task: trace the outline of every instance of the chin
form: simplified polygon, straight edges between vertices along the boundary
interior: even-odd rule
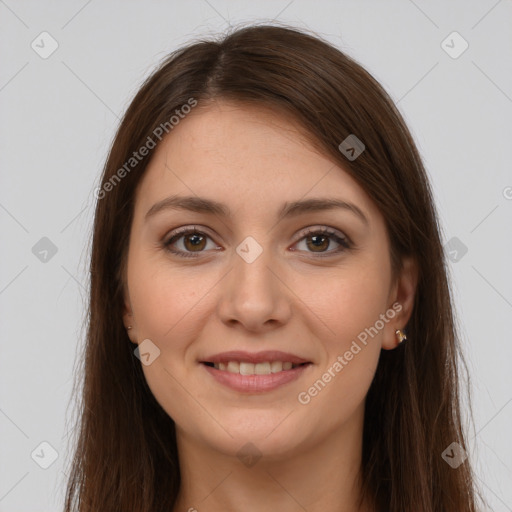
[[[221,423],[230,435],[225,433],[220,437],[210,438],[207,442],[216,449],[232,456],[242,457],[249,456],[265,457],[265,461],[279,460],[292,455],[305,441],[306,433],[287,419],[283,423],[283,416],[277,422],[270,422],[261,417],[259,422],[251,415],[247,415],[237,424]]]

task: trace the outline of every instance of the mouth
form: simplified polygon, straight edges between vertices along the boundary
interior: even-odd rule
[[[253,363],[244,361],[229,361],[227,362],[201,362],[202,364],[220,371],[243,375],[268,375],[296,369],[296,368],[312,364],[311,362],[297,363],[293,363],[290,361],[270,361],[257,363]]]
[[[298,379],[304,374],[309,372],[308,368],[313,366],[313,362],[288,353],[277,351],[271,351],[261,352],[257,354],[237,351],[232,351],[208,357],[198,362],[215,381],[238,392],[253,394],[258,394],[272,391]]]
[[[261,351],[256,353],[237,350],[219,353],[201,358],[198,362],[215,381],[238,392],[256,394],[274,390],[299,378],[304,374],[309,372],[308,368],[313,366],[314,362],[291,353],[275,350]]]
[[[214,381],[239,393],[250,394],[258,394],[270,392],[295,381],[305,374],[309,372],[308,368],[314,365],[312,363],[290,364],[292,367],[285,369],[288,365],[281,363],[278,367],[277,362],[274,362],[274,370],[280,370],[272,373],[272,366],[269,373],[251,373],[257,371],[268,372],[270,364],[260,363],[252,366],[264,365],[262,369],[258,368],[253,370],[250,365],[248,368],[242,363],[232,362],[226,363],[226,369],[220,369],[221,362],[216,364],[220,367],[216,368],[214,363],[203,362],[200,366],[204,368]],[[285,368],[279,369],[282,365]]]

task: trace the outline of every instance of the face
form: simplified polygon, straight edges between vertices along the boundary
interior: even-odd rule
[[[374,375],[381,349],[394,349],[397,344],[395,330],[404,327],[410,313],[415,282],[407,264],[398,280],[391,280],[390,247],[383,217],[364,190],[339,166],[315,150],[297,131],[293,122],[264,109],[219,100],[210,106],[196,109],[174,128],[156,151],[137,190],[127,263],[125,325],[131,325],[130,338],[146,356],[143,373],[157,401],[175,422],[179,439],[232,455],[250,441],[261,453],[274,457],[310,448],[327,439],[362,426],[364,399]],[[204,199],[194,211],[164,202],[170,197]],[[341,206],[328,208],[288,206],[313,199],[337,201]],[[214,201],[227,211],[208,211],[204,201]],[[236,350],[247,354],[221,355]]]

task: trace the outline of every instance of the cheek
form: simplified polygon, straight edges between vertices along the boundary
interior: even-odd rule
[[[215,281],[211,276],[194,277],[189,270],[184,271],[175,266],[173,267],[167,262],[161,258],[150,258],[142,254],[135,254],[128,269],[128,277],[130,296],[140,335],[153,340],[160,346],[166,347],[172,339],[172,346],[177,347],[184,331],[191,323],[191,318],[201,310],[201,299],[213,285]]]
[[[365,266],[353,267],[336,271],[322,279],[304,283],[304,294],[313,298],[309,300],[311,310],[315,312],[317,318],[321,320],[329,329],[325,331],[329,334],[329,339],[340,344],[342,348],[366,329],[374,325],[379,318],[380,314],[385,312],[388,289],[386,275],[377,268]]]
[[[381,350],[382,322],[380,318],[386,309],[387,283],[378,267],[361,266],[360,268],[353,267],[344,271],[339,270],[328,279],[321,280],[322,286],[321,290],[316,287],[321,283],[316,281],[315,303],[310,303],[310,309],[314,312],[318,328],[325,334],[319,337],[326,355],[316,374],[310,383],[311,387],[305,390],[308,396],[304,396],[304,401],[315,400],[318,406],[324,403],[326,407],[335,407],[338,413],[334,415],[339,420],[348,417],[361,403],[368,390],[376,370]]]
[[[204,279],[191,278],[190,272],[184,272],[177,268],[172,268],[167,262],[150,258],[142,252],[133,254],[128,267],[128,279],[131,303],[136,320],[138,341],[150,339],[161,351],[151,364],[142,366],[145,379],[155,398],[172,419],[192,417],[197,413],[197,404],[183,385],[191,378],[186,374],[190,369],[183,364],[191,340],[196,339],[201,327],[200,322],[201,308],[204,302],[200,300],[212,285],[210,278]]]

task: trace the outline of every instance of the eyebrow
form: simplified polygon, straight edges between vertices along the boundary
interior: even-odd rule
[[[224,217],[231,217],[232,215],[230,210],[226,205],[210,199],[193,196],[171,196],[154,204],[148,211],[145,216],[146,220],[162,211],[169,210],[185,210],[193,212],[218,215]],[[277,216],[283,218],[296,216],[307,213],[337,209],[342,209],[353,213],[368,226],[370,222],[361,209],[354,204],[335,198],[313,198],[309,199],[284,203]]]

